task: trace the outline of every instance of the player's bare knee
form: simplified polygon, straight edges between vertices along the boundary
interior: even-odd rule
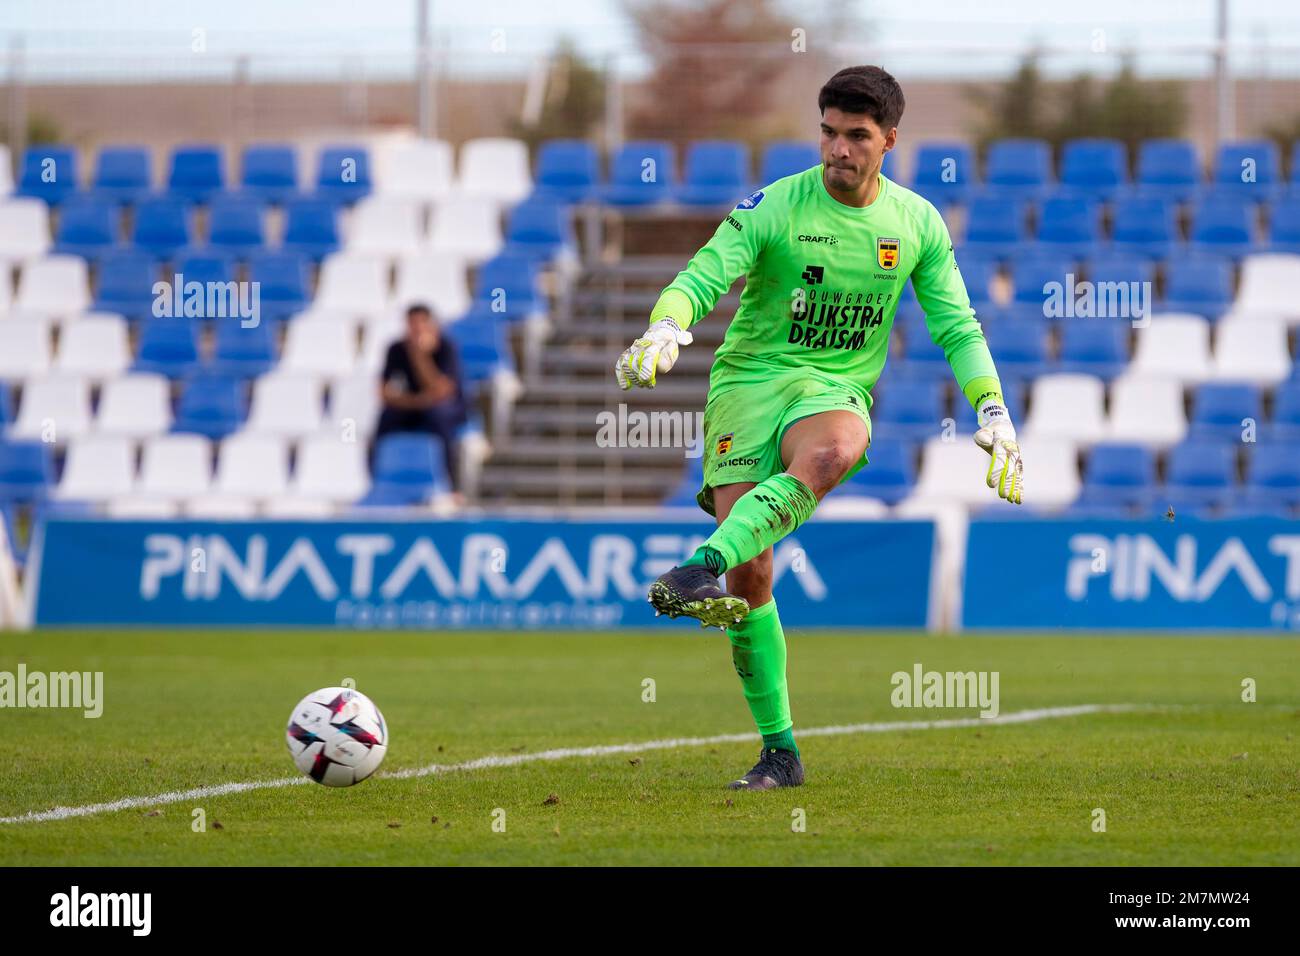
[[[860,454],[855,455],[847,442],[835,441],[812,450],[800,463],[810,488],[819,499],[835,487],[856,461]]]

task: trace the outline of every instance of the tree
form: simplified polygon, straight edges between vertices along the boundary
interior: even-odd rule
[[[570,38],[561,37],[550,59],[542,108],[536,123],[527,124],[519,119],[510,119],[510,134],[524,140],[532,150],[543,141],[559,138],[587,139],[598,133],[605,107],[605,75],[583,58]]]

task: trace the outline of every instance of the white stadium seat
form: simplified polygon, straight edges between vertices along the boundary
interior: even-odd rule
[[[433,211],[429,245],[430,252],[437,256],[458,258],[472,264],[478,264],[494,256],[503,247],[503,235],[499,212],[495,205],[478,198],[454,197],[439,203]]]
[[[13,173],[12,155],[8,146],[0,143],[0,199],[6,198],[12,194],[15,184]]]
[[[399,260],[396,267],[396,288],[390,303],[390,310],[399,314],[412,304],[427,304],[442,322],[450,322],[459,318],[470,309],[471,299],[466,266],[459,258],[445,256],[427,256]]]
[[[339,509],[331,502],[320,499],[311,499],[291,496],[268,499],[262,506],[262,514],[268,518],[291,519],[311,519],[328,518],[337,514]]]
[[[1167,447],[1181,441],[1187,433],[1187,421],[1183,389],[1180,383],[1167,377],[1148,378],[1128,373],[1115,380],[1111,386],[1110,409],[1107,440],[1120,443],[1147,443],[1160,447]]]
[[[274,497],[285,493],[289,482],[289,450],[284,440],[274,435],[242,433],[226,438],[219,447],[216,476],[212,489],[212,495],[254,499]]]
[[[289,323],[279,368],[284,372],[299,373],[313,373],[326,376],[348,374],[356,367],[357,350],[355,325],[350,322],[324,318],[304,320],[300,317]]]
[[[381,176],[376,179],[376,192],[383,195],[391,195],[428,202],[441,200],[451,193],[453,181],[453,154],[451,145],[444,140],[423,140],[417,139],[395,145],[384,154]]]
[[[335,435],[319,435],[306,438],[299,445],[295,472],[292,484],[292,494],[300,498],[324,500],[337,504],[351,503],[365,495],[370,486],[366,454],[366,445],[363,440],[345,441]]]
[[[533,190],[526,143],[519,140],[489,137],[466,141],[460,150],[456,188],[461,195],[481,197],[502,205],[518,203]]]
[[[377,376],[382,371],[389,346],[404,336],[406,331],[404,324],[395,321],[388,324],[371,324],[363,327],[358,371],[371,373]]]
[[[368,439],[374,432],[381,409],[379,395],[379,381],[377,375],[353,375],[334,380],[329,388],[328,425],[329,433],[337,437],[345,434],[349,428],[353,429],[358,440]]]
[[[423,210],[418,202],[400,197],[371,195],[356,204],[349,219],[346,246],[347,252],[352,255],[393,258],[418,254],[423,244]]]
[[[257,512],[256,504],[251,498],[228,495],[206,495],[187,499],[184,503],[184,512],[186,517],[202,520],[213,520],[246,519],[255,517]]]
[[[1023,504],[1032,508],[1052,510],[1062,508],[1074,502],[1080,494],[1081,484],[1075,444],[1064,440],[1045,438],[1022,443],[1026,474],[1026,483],[1023,495]],[[985,488],[991,496],[994,490]]]
[[[1267,254],[1247,257],[1243,262],[1239,290],[1229,315],[1282,319],[1291,324],[1300,323],[1300,301],[1295,292],[1300,288],[1300,254]]]
[[[0,201],[0,262],[15,262],[44,256],[53,246],[48,208],[43,201],[33,198],[10,198]]]
[[[354,316],[373,317],[385,310],[388,300],[388,265],[380,259],[335,253],[324,260],[316,295],[311,308]]]
[[[54,255],[29,261],[21,270],[14,309],[50,315],[61,319],[74,316],[87,310],[92,302],[86,261],[78,256]]]
[[[1086,446],[1102,440],[1105,435],[1105,386],[1102,380],[1091,375],[1077,374],[1052,374],[1040,376],[1033,381],[1029,414],[1024,425],[1024,440],[1057,439],[1071,441],[1080,446]]]
[[[107,514],[111,517],[121,519],[149,520],[174,518],[180,516],[180,503],[173,498],[145,497],[134,495],[111,499],[107,506]]]
[[[0,258],[0,319],[4,318],[9,312],[13,302],[13,281],[12,274],[4,260]]]
[[[946,441],[941,438],[930,439],[924,445],[920,472],[914,494],[920,498],[949,500],[976,507],[987,503],[997,494],[985,485],[984,478],[988,470],[989,455],[966,436],[960,436],[960,440]]]
[[[22,389],[18,414],[12,429],[14,436],[64,444],[89,432],[91,427],[91,385],[85,378],[69,376],[52,376],[27,380]]]
[[[31,376],[39,376],[48,371],[52,363],[51,333],[49,323],[43,320],[11,317],[7,319],[0,319],[0,381],[16,382]]]
[[[102,390],[95,424],[97,432],[141,438],[166,433],[170,428],[173,420],[170,397],[170,384],[164,376],[152,373],[133,373],[108,382]]]
[[[206,437],[193,434],[170,434],[147,439],[143,444],[140,477],[137,487],[137,497],[146,499],[181,500],[205,494],[209,491],[212,478],[212,444]]]
[[[109,313],[89,313],[64,323],[62,327],[55,369],[60,372],[85,375],[93,380],[100,381],[120,374],[130,367],[132,361],[127,322],[122,316]]]
[[[1204,382],[1211,377],[1210,323],[1201,316],[1179,313],[1167,313],[1154,315],[1147,326],[1137,328],[1137,340],[1133,359],[1128,370],[1131,374],[1149,377],[1166,376],[1187,384]]]
[[[76,439],[69,444],[68,453],[60,481],[54,494],[60,500],[74,500],[101,503],[113,498],[130,495],[134,491],[135,477],[135,445],[128,437],[92,435]]]
[[[1282,319],[1229,315],[1216,325],[1212,377],[1220,381],[1241,381],[1263,386],[1273,386],[1287,378],[1292,373],[1292,362],[1288,348],[1287,327]]]
[[[284,373],[271,373],[257,379],[253,387],[252,400],[246,430],[251,431],[297,438],[320,430],[323,420],[321,381],[317,377]]]

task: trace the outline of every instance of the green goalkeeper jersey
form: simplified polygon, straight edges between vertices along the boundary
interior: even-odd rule
[[[956,262],[948,230],[938,210],[921,196],[880,176],[878,197],[867,207],[849,207],[832,198],[824,187],[820,165],[777,181],[741,201],[658,299],[651,321],[670,315],[684,327],[705,317],[740,275],[747,276],[739,307],[716,354],[710,377],[710,393],[734,384],[759,383],[784,370],[813,369],[851,383],[867,400],[886,362],[890,332],[901,294],[910,276],[933,341],[942,349],[972,406],[979,396],[999,391],[994,367]]]

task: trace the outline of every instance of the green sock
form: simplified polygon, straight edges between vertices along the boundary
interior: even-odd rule
[[[766,747],[799,752],[794,740],[786,676],[787,648],[777,611],[776,603],[773,598],[767,603],[751,610],[741,624],[728,628],[727,633],[732,645],[733,662],[742,684],[742,690]]]
[[[815,494],[797,477],[783,472],[770,477],[747,492],[737,501],[726,518],[685,564],[708,564],[713,573],[720,574],[755,557],[797,528],[813,513],[818,503]],[[720,570],[716,570],[707,552],[713,552],[721,558]]]

